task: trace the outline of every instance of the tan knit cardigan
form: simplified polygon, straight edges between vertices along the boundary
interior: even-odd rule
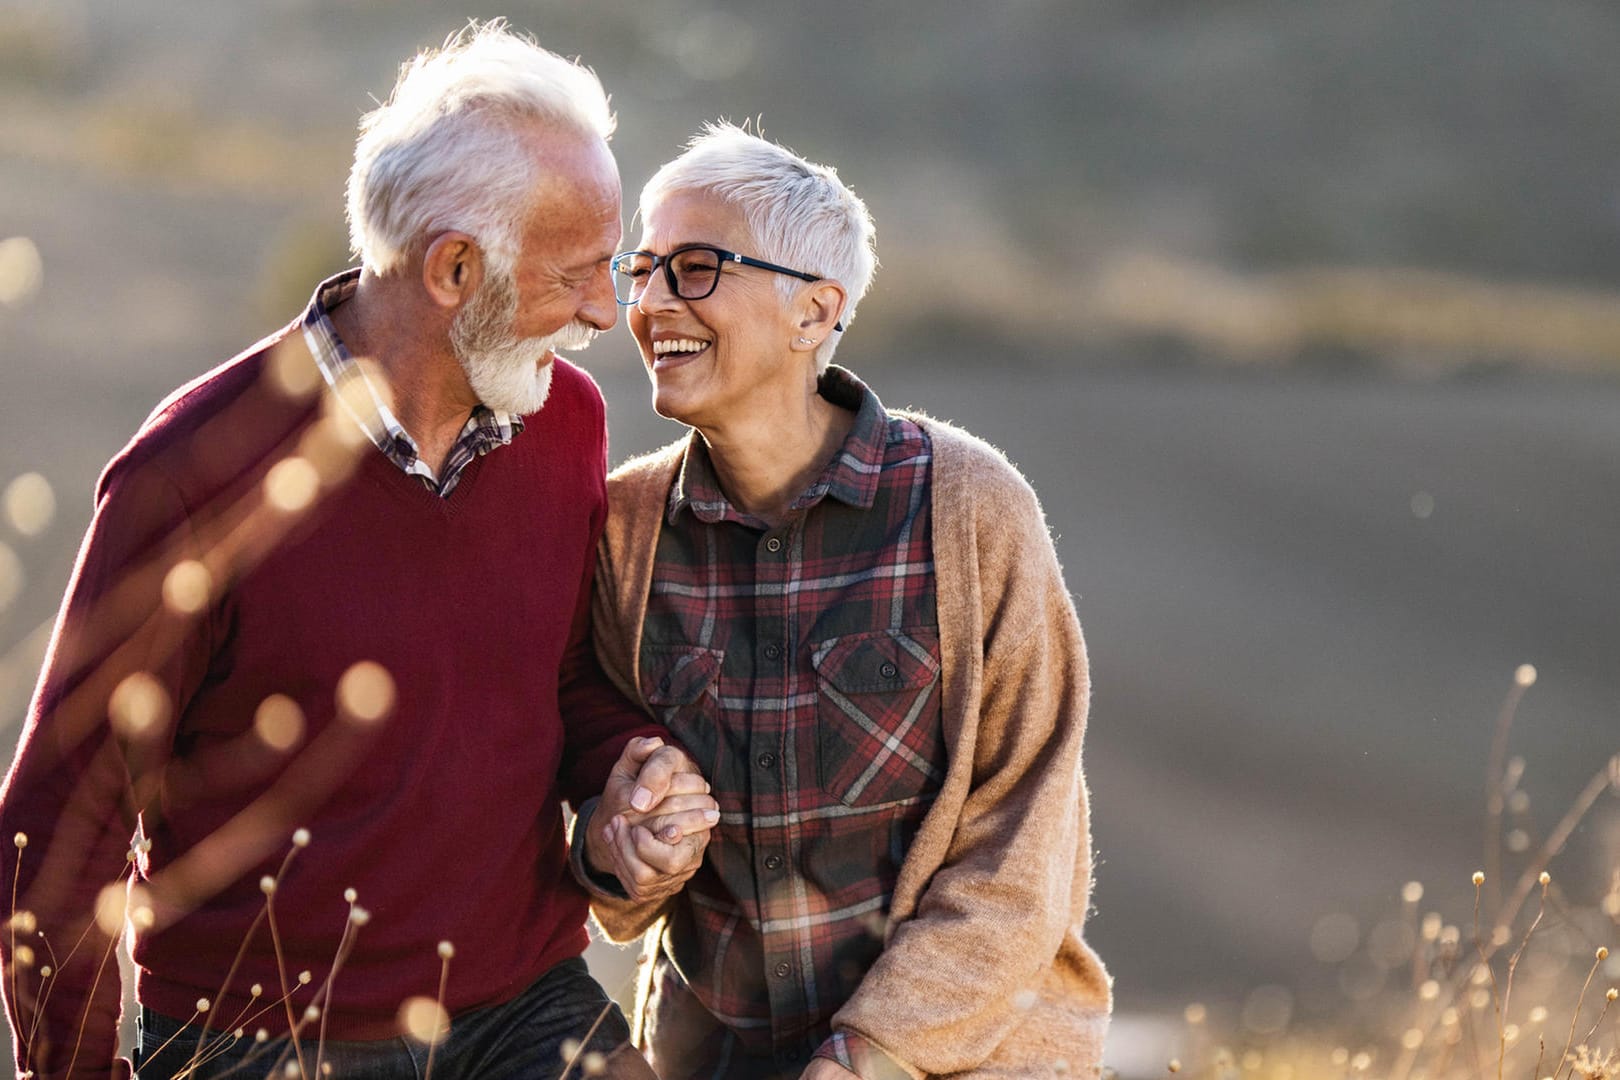
[[[1110,979],[1081,934],[1091,887],[1088,798],[1080,759],[1090,682],[1081,632],[1039,504],[1030,486],[999,451],[956,427],[920,415],[902,414],[923,426],[933,443],[932,511],[945,737],[950,756],[945,780],[904,861],[893,895],[883,952],[832,1023],[871,1040],[915,1076],[1028,1078],[1097,1075],[1111,1001]],[[594,612],[597,651],[613,681],[645,707],[637,660],[659,529],[686,441],[622,465],[609,479],[610,514],[599,556]],[[624,942],[648,930],[647,947],[655,949],[663,907],[596,898],[592,912],[610,939]]]

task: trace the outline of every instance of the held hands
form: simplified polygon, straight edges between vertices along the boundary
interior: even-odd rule
[[[861,1080],[859,1075],[845,1068],[836,1062],[826,1058],[814,1058],[801,1075],[800,1080]]]
[[[708,794],[709,787],[685,753],[657,738],[632,739],[615,763],[586,835],[586,858],[596,870],[613,872],[631,899],[639,902],[665,899],[679,891],[700,866],[711,828],[719,821],[718,803]]]

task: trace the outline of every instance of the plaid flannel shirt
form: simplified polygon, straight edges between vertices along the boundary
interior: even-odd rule
[[[522,417],[476,405],[447,457],[441,477],[436,476],[431,465],[420,459],[417,445],[384,400],[372,378],[341,341],[329,313],[355,294],[361,271],[354,269],[336,275],[318,286],[303,322],[304,338],[325,381],[375,446],[408,475],[416,476],[431,491],[446,499],[454,491],[466,466],[477,457],[507,443],[524,429]]]
[[[661,529],[640,656],[642,686],[656,714],[693,754],[723,812],[701,869],[676,900],[655,975],[655,994],[695,997],[714,1023],[680,1024],[703,1077],[758,1077],[768,1060],[784,1071],[815,1054],[857,1069],[876,1051],[856,1035],[831,1031],[831,1019],[882,951],[885,918],[905,853],[946,772],[938,677],[940,663],[930,522],[931,441],[915,423],[887,415],[875,395],[849,373],[835,366],[821,379],[822,396],[857,413],[852,431],[833,461],[775,529],[733,507],[720,490],[703,441],[694,432]]]

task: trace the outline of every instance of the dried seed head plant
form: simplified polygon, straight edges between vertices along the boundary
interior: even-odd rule
[[[1521,700],[1538,679],[1533,665],[1517,668],[1496,722],[1490,750],[1484,809],[1484,868],[1470,874],[1474,905],[1466,929],[1437,910],[1419,914],[1426,888],[1415,880],[1399,889],[1400,915],[1380,923],[1366,945],[1385,975],[1405,971],[1403,979],[1382,978],[1331,1018],[1300,1021],[1262,1032],[1246,1022],[1240,1031],[1211,1031],[1210,1012],[1202,1003],[1186,1008],[1186,1033],[1165,1073],[1222,1080],[1333,1077],[1376,1080],[1614,1080],[1620,1076],[1620,1007],[1620,957],[1612,961],[1607,943],[1620,935],[1620,862],[1601,869],[1607,892],[1585,901],[1564,891],[1552,865],[1604,795],[1620,792],[1620,754],[1604,762],[1547,833],[1538,839],[1529,794],[1521,787],[1527,763],[1508,754],[1511,731]],[[1312,946],[1347,968],[1358,959],[1352,920],[1349,948],[1336,947],[1345,930],[1327,918],[1317,925],[1323,939]],[[1589,878],[1591,868],[1577,865],[1568,876],[1573,881]]]

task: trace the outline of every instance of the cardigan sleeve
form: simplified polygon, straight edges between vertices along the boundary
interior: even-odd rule
[[[974,575],[982,646],[982,679],[954,750],[973,755],[969,786],[943,856],[911,915],[891,926],[885,949],[834,1021],[834,1028],[878,1046],[914,1076],[978,1072],[1004,1042],[1025,1037],[1033,1013],[1048,1011],[1052,968],[1068,936],[1076,941],[1089,901],[1091,873],[1086,791],[1080,750],[1089,700],[1088,666],[1081,632],[1035,495],[1008,465],[974,474],[971,506],[957,509],[975,520],[972,557],[962,565],[941,565],[941,594],[947,593],[946,573]],[[1065,987],[1056,992],[1058,1013],[1094,1013],[1092,1029],[1107,1019],[1107,989]],[[1076,1058],[1101,1052],[1075,1046],[1066,1060],[1026,1064],[1006,1075],[1089,1074],[1100,1063]],[[941,619],[967,617],[941,604]]]
[[[95,917],[99,896],[122,897],[137,814],[159,812],[158,790],[177,718],[204,678],[210,658],[210,612],[179,615],[161,599],[167,569],[183,558],[200,558],[182,497],[154,463],[133,464],[127,456],[115,461],[102,480],[95,515],[85,538],[0,802],[0,836],[25,838],[0,864],[0,883],[38,931],[0,935],[5,962],[4,983],[19,1075],[90,1077],[128,1075],[116,1054],[121,996],[117,969],[109,960],[117,928],[107,930]]]

